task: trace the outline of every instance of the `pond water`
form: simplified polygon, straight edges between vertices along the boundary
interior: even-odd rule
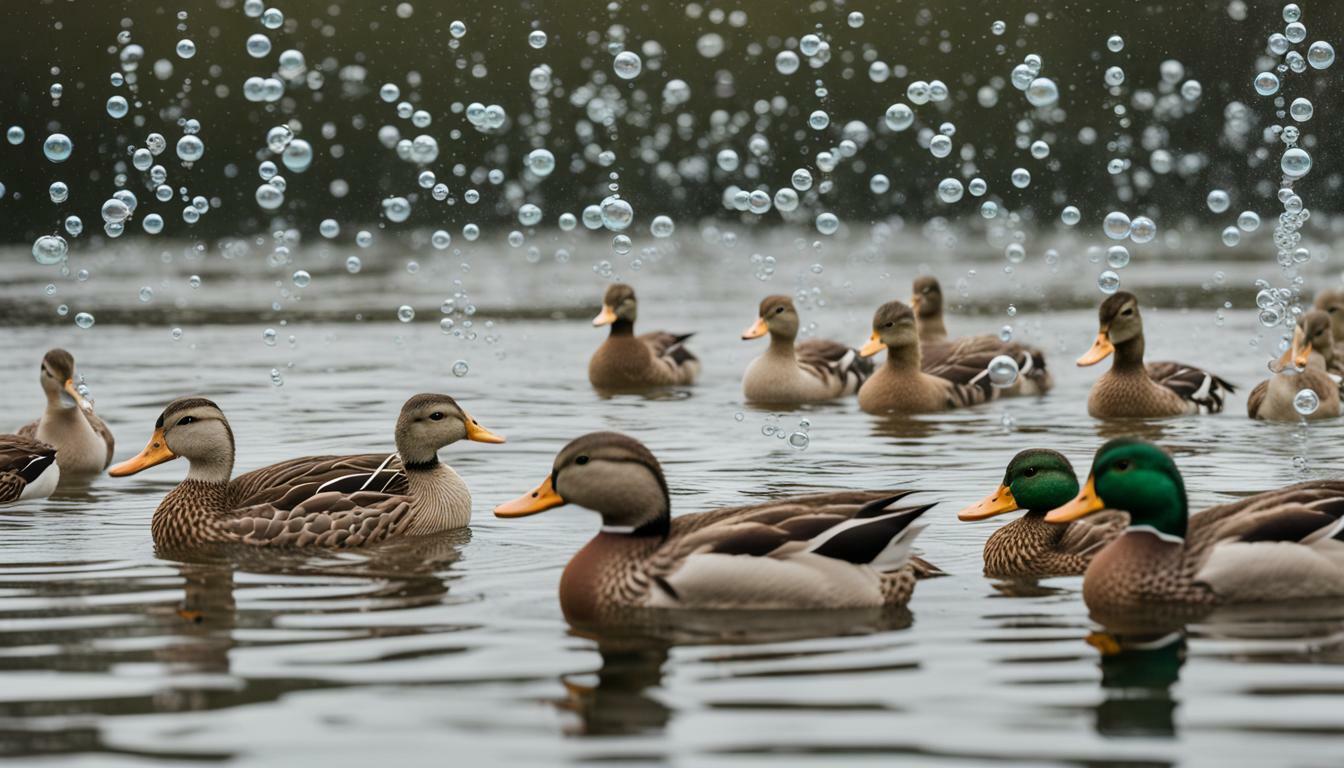
[[[391,449],[391,427],[402,400],[416,391],[446,391],[508,444],[456,444],[441,454],[470,484],[476,503],[471,530],[375,550],[186,563],[155,557],[148,530],[153,507],[186,470],[181,462],[0,510],[0,753],[52,764],[129,765],[231,760],[255,765],[407,763],[834,765],[839,755],[881,765],[1337,765],[1344,726],[1344,604],[1225,612],[1186,627],[1184,635],[1103,657],[1075,577],[1010,590],[981,577],[980,547],[996,523],[958,524],[954,513],[994,488],[1010,455],[1026,445],[1058,447],[1082,470],[1103,438],[1134,432],[1176,449],[1195,507],[1336,470],[1344,456],[1340,425],[1264,425],[1245,419],[1245,398],[1276,342],[1245,309],[1214,315],[1225,299],[1245,294],[1260,265],[1189,258],[1164,271],[1160,253],[1125,270],[1126,287],[1143,294],[1149,355],[1205,365],[1244,387],[1222,416],[1151,423],[1102,423],[1086,416],[1086,390],[1099,371],[1072,366],[1094,336],[1096,291],[1077,275],[1097,269],[1069,250],[1054,273],[1033,260],[1008,276],[1001,263],[894,245],[875,251],[836,245],[822,257],[782,242],[740,246],[728,256],[703,256],[691,240],[625,276],[641,295],[641,329],[693,330],[705,372],[701,384],[666,397],[599,399],[587,385],[585,361],[603,334],[587,324],[605,281],[578,265],[528,264],[510,248],[475,257],[466,272],[452,258],[422,255],[418,274],[405,273],[406,254],[380,253],[359,276],[344,273],[345,252],[326,254],[331,270],[314,269],[310,301],[286,299],[283,315],[256,312],[290,283],[288,271],[242,268],[216,275],[184,258],[170,264],[129,244],[101,257],[94,328],[13,323],[0,336],[0,424],[8,430],[36,416],[42,403],[35,370],[47,347],[69,347],[118,441],[118,459],[140,450],[164,402],[194,392],[217,400],[238,437],[239,472],[300,454]],[[617,429],[645,441],[663,461],[678,513],[816,489],[913,486],[938,503],[920,540],[925,555],[951,575],[919,584],[906,615],[709,620],[635,635],[585,636],[568,629],[555,598],[560,569],[597,528],[596,516],[570,507],[518,522],[493,519],[490,507],[533,487],[566,440],[595,429]],[[960,276],[971,286],[948,319],[953,333],[992,332],[1006,322],[1047,351],[1058,388],[1043,400],[1011,400],[953,414],[891,422],[861,413],[853,400],[779,413],[743,405],[739,374],[764,344],[739,341],[764,293],[818,290],[801,310],[819,335],[861,342],[876,304],[905,296],[920,264],[932,265],[951,297]],[[1,291],[16,317],[82,290],[75,282],[38,301],[44,273],[19,267]],[[476,306],[473,342],[441,333],[439,305],[457,278]],[[773,281],[755,280],[749,255],[768,246],[784,253]],[[805,417],[811,424],[805,451],[762,433],[767,424],[792,432]],[[157,290],[139,325],[118,324],[141,309],[135,291],[146,282]],[[412,323],[392,319],[403,302],[417,309]]]

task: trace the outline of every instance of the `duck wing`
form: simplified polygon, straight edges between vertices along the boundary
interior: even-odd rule
[[[1157,383],[1173,391],[1185,401],[1194,403],[1201,413],[1217,413],[1222,411],[1227,396],[1235,392],[1236,388],[1224,379],[1202,369],[1170,361],[1148,363],[1146,369],[1150,378]]]
[[[255,504],[230,511],[224,526],[244,544],[273,547],[351,547],[372,544],[392,537],[403,531],[413,517],[411,499],[407,496],[369,491],[307,493],[305,487],[297,487],[286,496],[267,503]]]
[[[695,333],[675,334],[664,331],[656,331],[639,335],[638,339],[650,348],[658,362],[669,372],[675,384],[690,384],[699,371],[700,363],[697,357],[686,348],[685,343]]]
[[[1129,515],[1123,511],[1113,510],[1104,510],[1068,524],[1057,545],[1057,549],[1060,553],[1072,555],[1083,555],[1094,553],[1124,532],[1129,523]]]
[[[873,359],[861,357],[856,349],[835,341],[819,339],[808,339],[795,344],[795,354],[799,366],[814,377],[828,384],[838,384],[842,395],[855,394],[874,369]]]
[[[0,503],[6,503],[18,500],[27,485],[36,481],[56,460],[56,449],[49,445],[22,435],[0,435]]]
[[[296,498],[293,494],[313,495],[330,492],[342,493],[373,492],[395,495],[405,494],[410,491],[399,455],[393,453],[338,456],[314,456],[297,458],[264,467],[238,476],[230,482],[231,497],[238,500],[239,507],[275,502],[286,497]]]

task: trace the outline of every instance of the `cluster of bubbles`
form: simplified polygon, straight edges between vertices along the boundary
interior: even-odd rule
[[[799,420],[796,427],[791,430],[782,424],[783,414],[769,414],[761,428],[761,433],[764,437],[783,440],[791,447],[799,451],[806,450],[810,444],[810,431],[811,423],[809,419],[804,417]],[[742,422],[746,416],[739,411],[735,416],[735,421]]]

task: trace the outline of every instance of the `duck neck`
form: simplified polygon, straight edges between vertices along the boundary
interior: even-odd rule
[[[601,534],[624,536],[636,539],[661,541],[667,537],[670,531],[671,518],[670,513],[670,502],[665,494],[660,503],[653,505],[648,513],[632,522],[630,516],[623,514],[619,520],[612,519],[605,513],[602,517]]]
[[[404,464],[414,512],[414,523],[408,534],[419,535],[467,527],[470,521],[472,500],[468,487],[459,475],[450,467],[439,462],[436,456],[432,464]]]
[[[929,342],[940,341],[947,338],[948,333],[941,312],[930,316],[918,318],[918,329],[919,337],[922,342]]]
[[[611,323],[609,336],[613,338],[618,337],[629,337],[634,335],[633,329],[634,323],[628,320],[618,319]]]
[[[769,345],[766,354],[767,356],[791,360],[795,360],[795,337],[771,332]]]
[[[230,480],[234,461],[234,445],[230,442],[225,445],[218,446],[216,450],[204,455],[189,458],[189,467],[186,480],[195,483],[217,485],[226,488]]]
[[[900,346],[887,346],[886,368],[904,373],[919,370],[921,363],[921,354],[918,344],[909,344]]]
[[[1139,335],[1120,343],[1114,345],[1115,349],[1113,367],[1120,370],[1135,370],[1144,368],[1144,352],[1145,344],[1143,334]]]

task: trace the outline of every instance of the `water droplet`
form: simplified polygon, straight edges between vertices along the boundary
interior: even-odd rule
[[[795,431],[788,436],[787,441],[790,446],[798,450],[804,450],[810,445],[810,437],[806,432],[800,431]]]
[[[92,314],[85,312],[78,312],[75,317],[75,323],[79,328],[87,330],[95,325],[95,319]]]
[[[1312,166],[1312,159],[1309,153],[1298,147],[1291,147],[1284,152],[1281,161],[1281,169],[1285,176],[1295,179],[1305,176],[1310,170]]]
[[[674,222],[668,215],[659,215],[654,217],[650,225],[650,233],[656,238],[666,238],[671,236],[676,228]]]
[[[48,136],[43,145],[43,153],[49,161],[55,163],[62,163],[72,155],[73,145],[71,141],[64,133],[53,133]],[[10,129],[11,144],[16,144],[22,142],[22,130],[16,127]],[[13,141],[14,132],[17,129],[20,141]]]
[[[1335,56],[1334,48],[1328,42],[1322,41],[1318,41],[1311,44],[1308,50],[1307,56],[1307,60],[1312,67],[1318,70],[1322,70],[1330,67],[1333,63]]]
[[[905,104],[897,102],[891,105],[886,111],[884,120],[888,128],[894,131],[900,132],[906,130],[913,124],[914,118],[914,114],[911,108]]]
[[[1013,358],[1007,355],[998,355],[991,360],[987,368],[989,378],[991,383],[994,387],[1003,388],[1009,387],[1016,383],[1019,373],[1019,366]]]
[[[1116,211],[1112,211],[1105,216],[1103,223],[1103,230],[1107,237],[1114,240],[1123,240],[1129,237],[1132,226],[1131,218],[1123,212]]]
[[[1228,210],[1230,206],[1230,197],[1226,191],[1219,189],[1214,189],[1207,194],[1206,203],[1210,211],[1214,213],[1222,213]]]
[[[1304,388],[1296,393],[1293,400],[1293,406],[1295,411],[1302,416],[1309,416],[1318,410],[1320,403],[1319,397],[1316,392],[1308,388]]]
[[[1270,96],[1276,93],[1279,89],[1280,85],[1279,79],[1273,72],[1263,71],[1256,75],[1253,82],[1255,90],[1262,96]]]
[[[45,265],[52,265],[60,263],[67,257],[68,251],[67,241],[59,235],[45,235],[37,238],[32,248],[32,254],[37,263]]]
[[[398,308],[397,315],[399,322],[408,323],[414,319],[415,313],[414,308],[408,305],[403,305]]]
[[[1261,221],[1259,215],[1253,211],[1244,211],[1237,217],[1237,226],[1241,231],[1248,232],[1254,232],[1259,228]]]
[[[528,36],[528,43],[531,48],[540,50],[545,47],[548,41],[548,37],[546,32],[542,30],[532,30]]]
[[[793,51],[785,50],[776,55],[775,64],[777,71],[784,75],[792,75],[798,70],[800,63],[799,57]]]
[[[469,371],[469,364],[464,360],[459,359],[454,362],[451,369],[453,374],[459,378],[467,375]]]
[[[955,178],[948,177],[939,182],[937,192],[939,199],[946,203],[951,204],[959,201],[963,198],[964,190],[961,181]]]
[[[1037,77],[1031,81],[1026,90],[1026,98],[1033,106],[1040,107],[1050,106],[1058,101],[1058,88],[1053,80],[1043,77]]]
[[[300,269],[295,271],[292,275],[292,281],[295,286],[301,288],[307,287],[311,282],[311,276],[308,271]]]
[[[1074,226],[1081,220],[1081,214],[1079,209],[1075,206],[1069,205],[1064,208],[1061,213],[1061,221],[1067,226]]]
[[[1115,293],[1119,290],[1120,284],[1120,277],[1116,272],[1109,270],[1105,270],[1099,274],[1097,281],[1098,288],[1102,293],[1110,295]]]
[[[638,54],[631,51],[623,51],[617,54],[613,61],[613,69],[616,75],[622,79],[627,80],[631,80],[638,76],[642,69],[642,61]]]

